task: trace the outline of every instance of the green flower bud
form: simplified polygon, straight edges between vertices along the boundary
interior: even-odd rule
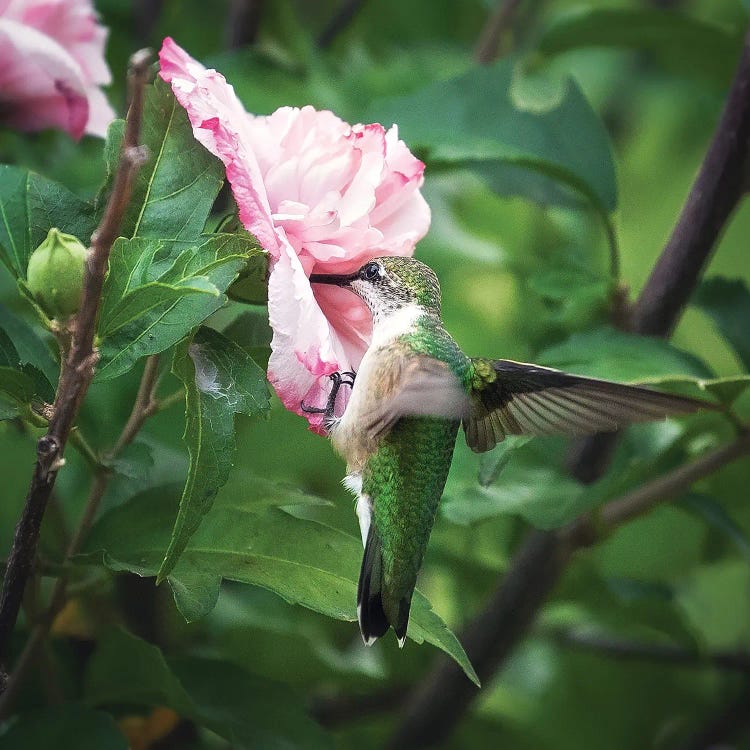
[[[29,259],[27,270],[27,286],[39,304],[50,318],[66,319],[78,311],[83,284],[86,250],[83,244],[74,236],[62,233],[56,228],[51,228],[45,240],[34,250]]]

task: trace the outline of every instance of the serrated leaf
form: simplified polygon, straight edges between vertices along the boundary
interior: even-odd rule
[[[357,538],[317,522],[298,518],[276,508],[256,504],[252,498],[223,492],[203,519],[168,578],[178,606],[188,620],[206,613],[215,603],[217,590],[211,586],[211,576],[261,586],[274,592],[290,603],[298,604],[336,619],[355,621],[356,590],[362,550]],[[144,576],[154,575],[159,567],[176,506],[174,499],[163,493],[151,492],[137,497],[105,514],[91,531],[80,562],[91,563],[102,559],[113,570],[129,570]],[[416,641],[426,640],[452,656],[473,681],[476,676],[459,642],[420,594],[415,594],[408,634]]]
[[[332,745],[323,730],[306,714],[303,706],[288,687],[253,676],[240,667],[229,662],[202,658],[187,658],[167,660],[158,648],[121,629],[114,629],[103,635],[88,667],[85,694],[88,702],[94,705],[131,704],[146,706],[165,706],[201,726],[206,727],[232,743],[235,748],[326,748]]]
[[[734,349],[747,371],[750,372],[750,292],[744,280],[713,277],[702,282],[692,299],[692,303],[704,311],[712,320],[722,335]]]
[[[68,703],[63,705],[29,711],[19,715],[7,731],[0,736],[0,750],[48,750],[52,748],[76,748],[76,750],[128,750],[128,743],[124,735],[120,732],[111,715],[74,703]]]
[[[260,252],[252,239],[231,235],[210,235],[201,238],[193,244],[144,239],[118,240],[113,247],[98,329],[101,363],[96,373],[99,380],[107,380],[125,373],[142,357],[164,351],[184,337],[225,302],[223,293],[250,257]]]
[[[709,78],[723,86],[730,80],[742,45],[742,35],[714,23],[675,11],[655,8],[604,8],[592,6],[573,10],[558,17],[543,31],[537,47],[544,56],[551,57],[570,50],[586,47],[623,47],[647,50],[670,69],[678,73]]]
[[[185,384],[187,421],[184,436],[190,455],[190,468],[170,542],[159,571],[158,580],[163,580],[171,571],[191,536],[210,507],[218,491],[226,482],[232,466],[235,448],[234,433],[234,415],[239,413],[254,416],[269,410],[269,394],[264,373],[243,349],[216,331],[201,327],[190,342],[184,342],[175,352],[173,372]]]
[[[410,95],[378,101],[370,112],[367,120],[386,123],[398,122],[400,136],[414,149],[422,150],[430,164],[467,165],[477,169],[500,193],[520,195],[544,202],[564,203],[571,192],[581,195],[603,214],[611,213],[617,206],[617,183],[609,140],[605,129],[576,84],[569,80],[565,93],[546,112],[521,110],[511,96],[515,63],[509,59],[491,66],[477,67],[458,78],[432,83]]]
[[[671,375],[686,375],[709,380],[713,375],[706,365],[693,355],[679,349],[662,339],[629,334],[609,327],[603,327],[589,332],[575,334],[561,344],[545,350],[537,357],[542,364],[576,374],[627,382],[652,380]]]
[[[87,245],[95,226],[93,206],[80,199],[63,186],[34,173],[14,166],[0,165],[0,259],[16,278],[25,279],[28,260],[31,253],[45,238],[50,228],[57,227],[63,232],[74,235]]]
[[[201,235],[212,206],[224,179],[224,169],[220,161],[209,153],[194,137],[186,112],[176,101],[169,85],[157,78],[153,85],[147,87],[145,99],[141,141],[149,150],[149,157],[138,173],[133,190],[133,195],[123,221],[121,232],[122,236],[180,240],[192,240]],[[105,153],[109,173],[114,174],[123,132],[122,120],[110,127]]]

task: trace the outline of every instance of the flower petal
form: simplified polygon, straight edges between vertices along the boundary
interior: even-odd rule
[[[9,19],[0,19],[0,97],[2,101],[1,119],[13,127],[24,130],[38,130],[54,127],[66,130],[76,139],[83,135],[89,116],[89,104],[82,72],[79,65],[67,51],[53,39],[35,29]]]
[[[353,366],[314,297],[306,272],[290,245],[283,242],[281,253],[270,274],[268,295],[269,317],[273,331],[272,350],[268,365],[268,376],[278,395],[288,409],[307,418],[312,429],[323,434],[322,415],[306,414],[301,407],[303,401],[307,406],[324,407],[330,387],[328,376],[334,372],[350,370]],[[343,405],[344,397],[338,402]]]
[[[239,208],[240,217],[244,225],[274,258],[281,252],[271,217],[271,213],[262,175],[255,156],[255,146],[251,130],[252,117],[244,110],[233,89],[220,74],[213,70],[208,70],[192,58],[170,38],[166,38],[160,51],[161,77],[171,85],[177,99],[187,112],[197,140],[225,163],[227,176]]]
[[[37,130],[49,127],[63,128],[77,138],[84,132],[103,137],[115,114],[99,86],[111,82],[111,75],[104,56],[108,30],[99,24],[91,0],[11,0],[0,4],[0,23],[7,26],[0,40],[0,60],[3,70],[0,74],[0,98],[11,110],[10,114],[3,112],[3,119],[12,125],[27,130]],[[23,74],[23,85],[18,83],[18,70]]]

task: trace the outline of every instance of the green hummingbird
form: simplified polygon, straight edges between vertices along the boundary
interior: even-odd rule
[[[412,596],[450,466],[459,427],[463,426],[467,443],[476,453],[490,450],[508,435],[583,435],[615,430],[627,423],[660,419],[670,415],[690,413],[708,404],[635,386],[573,375],[545,367],[502,359],[471,358],[465,355],[441,323],[441,290],[435,273],[423,263],[410,257],[380,257],[367,262],[357,272],[346,275],[311,274],[310,282],[337,285],[358,294],[370,310],[373,325],[371,342],[356,373],[334,373],[325,409],[301,405],[308,412],[321,413],[334,448],[347,462],[345,485],[357,495],[356,509],[364,546],[357,596],[358,621],[363,639],[368,646],[393,627],[400,646],[405,642]],[[353,387],[342,417],[333,415],[340,386]]]

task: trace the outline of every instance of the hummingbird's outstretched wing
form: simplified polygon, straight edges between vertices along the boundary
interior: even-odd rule
[[[691,413],[702,408],[715,408],[710,403],[663,393],[646,388],[573,375],[549,368],[507,360],[472,359],[471,402],[470,414],[463,421],[467,444],[477,453],[492,449],[509,434],[544,435],[582,435],[613,431],[629,423],[656,420],[672,415]]]

